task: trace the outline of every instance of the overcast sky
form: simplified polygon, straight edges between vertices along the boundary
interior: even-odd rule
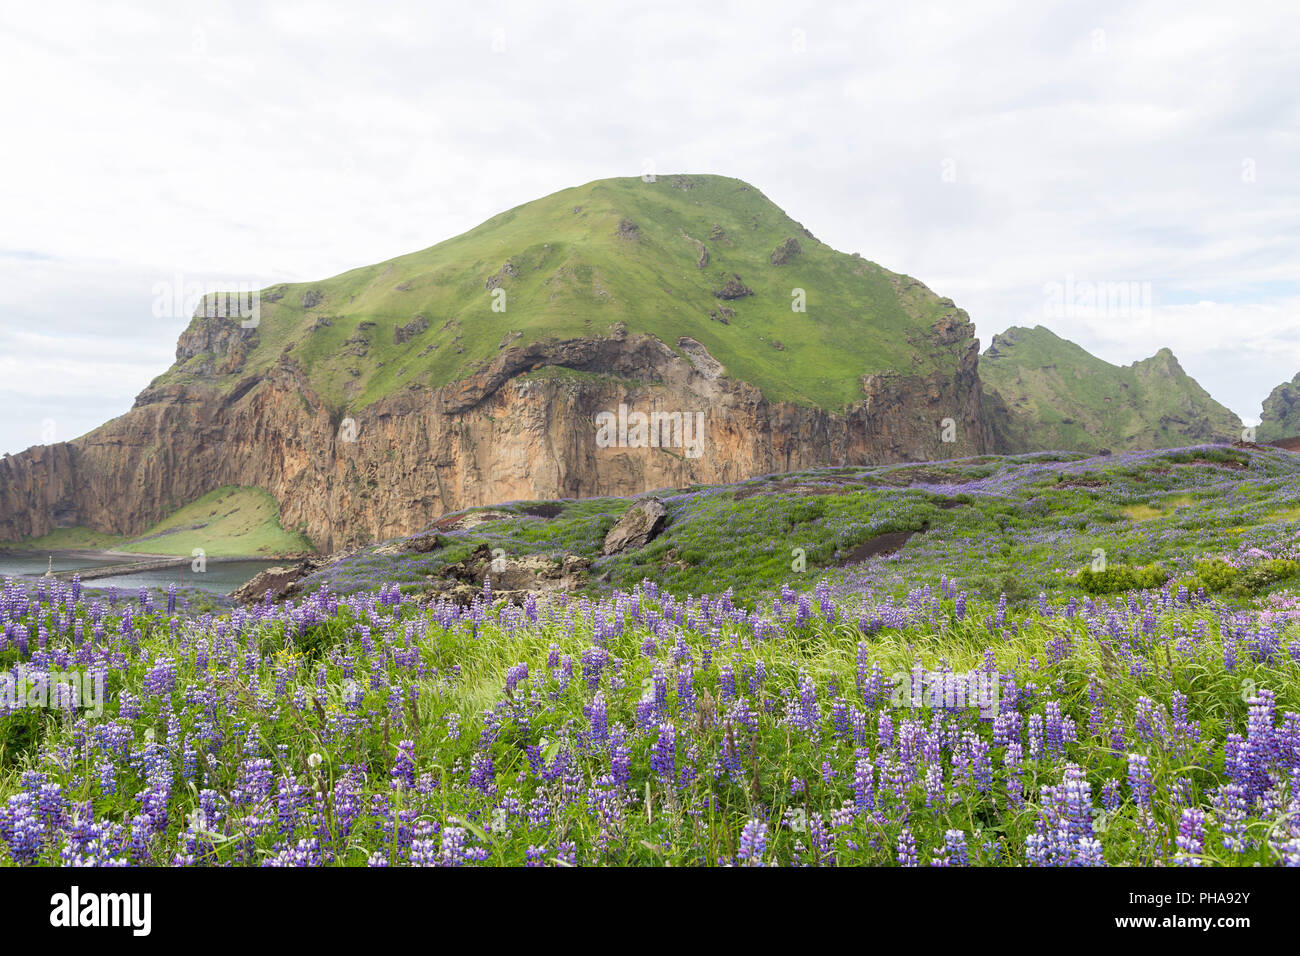
[[[363,3],[14,3],[0,13],[0,404],[0,452],[77,436],[129,408],[135,395],[170,364],[185,319],[153,317],[153,286],[162,281],[307,281],[432,245],[512,206],[591,179],[656,172],[718,173],[748,180],[825,242],[916,277],[970,312],[983,346],[1007,326],[1043,324],[1110,361],[1127,365],[1167,345],[1214,396],[1249,421],[1270,389],[1300,369],[1300,4],[1283,2],[1023,3],[652,3],[390,4]],[[1136,283],[1129,308],[1053,308],[1052,284]]]

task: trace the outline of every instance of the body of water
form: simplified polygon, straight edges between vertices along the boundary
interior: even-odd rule
[[[226,594],[248,581],[263,569],[292,562],[269,560],[209,561],[204,572],[194,572],[188,562],[177,566],[100,578],[84,583],[84,587],[103,590],[110,586],[118,587],[119,591],[136,590],[141,586],[164,589],[173,582],[180,587],[193,587],[221,594]],[[0,555],[0,577],[39,577],[45,573],[49,559],[47,555],[12,555]],[[132,563],[142,559],[113,557],[83,557],[53,556],[53,571],[61,571]]]

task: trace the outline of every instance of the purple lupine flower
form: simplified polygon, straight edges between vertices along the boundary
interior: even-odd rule
[[[892,720],[887,713],[881,712],[878,716],[877,722],[878,726],[877,736],[880,749],[885,750],[889,749],[893,744],[895,729]]]
[[[756,817],[748,820],[742,828],[737,855],[737,859],[741,864],[751,866],[761,866],[765,865],[762,858],[766,848],[767,826],[766,822]]]
[[[835,739],[851,739],[851,729],[849,716],[848,703],[844,697],[836,697],[833,701],[831,707],[831,716]]]
[[[1025,801],[1023,779],[1023,760],[1021,744],[1016,740],[1007,745],[1004,757],[1004,772],[1006,793],[1009,807],[1015,808],[1023,805]]]
[[[1094,810],[1091,794],[1091,787],[1083,770],[1075,764],[1068,764],[1065,769],[1061,788],[1064,798],[1064,818],[1067,823],[1070,842],[1077,844],[1081,839],[1093,837],[1092,824]]]
[[[1094,838],[1082,838],[1078,844],[1076,860],[1077,866],[1092,867],[1102,867],[1107,866],[1101,843]]]
[[[1064,866],[1097,865],[1083,862],[1097,856],[1090,842],[1095,839],[1092,828],[1093,808],[1090,788],[1083,770],[1075,764],[1067,764],[1061,785],[1041,787],[1040,807],[1032,839],[1027,840],[1026,849],[1030,866]]]
[[[583,707],[584,714],[588,719],[591,728],[590,737],[593,744],[600,746],[604,744],[608,737],[609,731],[607,708],[603,692],[598,691],[594,696],[591,703]]]
[[[675,768],[676,730],[672,723],[661,723],[658,729],[658,737],[652,753],[651,766],[654,773],[665,783],[671,785],[673,781]]]
[[[917,850],[914,838],[909,827],[905,827],[901,830],[897,842],[896,857],[899,867],[914,867],[918,866]]]
[[[720,702],[724,704],[730,703],[737,695],[734,669],[731,664],[723,664],[720,669],[718,681]]]
[[[415,745],[413,740],[404,739],[399,741],[395,763],[390,773],[394,787],[403,786],[409,789],[414,789],[416,781],[414,754]]]
[[[1168,736],[1163,708],[1154,702],[1151,698],[1144,696],[1138,696],[1136,706],[1135,728],[1140,740],[1146,743],[1156,742],[1162,744]]]
[[[8,845],[12,858],[21,863],[32,863],[37,860],[46,837],[36,797],[29,791],[23,791],[8,798],[7,806],[0,810],[0,838]]]
[[[1197,808],[1184,808],[1181,814],[1177,844],[1179,851],[1175,856],[1175,865],[1196,867],[1201,865],[1200,857],[1204,851],[1204,835],[1205,813]]]
[[[969,867],[969,855],[964,830],[950,829],[945,832],[945,847],[946,865],[952,867]]]
[[[1050,700],[1046,703],[1044,720],[1045,730],[1045,740],[1047,752],[1060,754],[1064,748],[1064,736],[1062,726],[1062,714],[1060,702],[1056,700]]]
[[[1219,824],[1224,846],[1228,852],[1236,854],[1246,851],[1249,846],[1246,840],[1246,822],[1248,805],[1245,788],[1239,783],[1230,783],[1217,788],[1212,802]]]
[[[1124,753],[1127,748],[1127,741],[1124,728],[1117,716],[1112,724],[1110,736],[1110,742],[1111,750],[1117,754]]]
[[[694,714],[696,707],[696,696],[694,684],[694,672],[692,663],[686,662],[681,667],[678,673],[677,684],[679,713],[683,720],[688,720]]]
[[[871,672],[864,689],[863,696],[864,703],[868,710],[874,710],[881,706],[887,698],[885,680],[880,661],[872,662]]]
[[[986,793],[992,790],[994,774],[990,743],[974,734],[969,734],[967,741],[971,762],[971,774],[976,786],[977,792]]]
[[[1028,727],[1028,755],[1030,759],[1040,759],[1044,754],[1045,747],[1044,738],[1044,726],[1043,715],[1034,714],[1029,716]]]
[[[822,579],[816,586],[815,591],[823,617],[828,623],[834,623],[836,619],[836,609],[830,595],[830,584],[826,579]]]
[[[520,683],[527,680],[529,675],[528,667],[526,662],[521,662],[508,669],[506,677],[505,688],[507,695],[512,695]]]
[[[1020,744],[1022,716],[1018,710],[1000,712],[994,719],[992,734],[994,746],[1006,747],[1013,742]]]
[[[924,781],[927,808],[935,807],[944,803],[947,791],[942,766],[931,764],[926,769]]]
[[[610,653],[602,647],[593,647],[584,650],[581,656],[581,668],[584,680],[590,690],[594,692],[598,687],[601,676],[610,659]]]
[[[866,713],[860,710],[854,704],[850,709],[850,720],[852,741],[855,747],[861,747],[865,745],[866,737],[866,723],[867,717]]]
[[[495,792],[495,766],[492,758],[489,754],[482,751],[476,751],[472,754],[469,781],[470,786],[489,796]]]
[[[1103,783],[1101,793],[1101,800],[1103,808],[1112,813],[1118,810],[1121,804],[1122,800],[1119,781],[1114,779],[1109,779]]]
[[[1275,697],[1272,691],[1261,688],[1257,695],[1248,702],[1247,737],[1239,755],[1239,770],[1242,774],[1242,780],[1252,798],[1261,796],[1270,784],[1268,771],[1276,761],[1279,749],[1275,744]]]
[[[1088,730],[1089,736],[1095,736],[1099,733],[1104,722],[1105,712],[1105,697],[1102,683],[1096,674],[1092,672],[1089,676],[1088,694],[1091,706],[1089,714]]]
[[[792,722],[795,727],[811,737],[816,737],[820,721],[820,714],[818,706],[815,684],[808,675],[802,674],[798,680],[799,699],[798,710]]]
[[[875,769],[869,758],[869,753],[864,749],[859,749],[856,753],[856,758],[854,774],[854,785],[855,805],[860,816],[864,815],[876,806],[875,789]]]
[[[1148,757],[1130,752],[1128,756],[1128,779],[1134,802],[1140,807],[1149,808],[1153,790],[1152,777]]]

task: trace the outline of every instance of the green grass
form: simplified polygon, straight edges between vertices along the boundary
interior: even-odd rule
[[[1300,493],[1300,458],[1286,453],[1211,448],[1095,458],[1080,455],[983,457],[936,464],[825,469],[771,476],[733,485],[662,494],[670,514],[664,531],[644,548],[609,558],[600,555],[604,535],[631,504],[627,499],[610,498],[555,502],[549,519],[528,514],[537,503],[504,505],[510,517],[442,537],[443,546],[427,554],[390,556],[370,550],[318,575],[310,584],[348,593],[391,579],[418,593],[427,579],[484,544],[508,554],[582,555],[592,560],[592,592],[652,580],[680,595],[733,591],[737,601],[757,607],[783,587],[806,591],[823,576],[843,593],[905,593],[914,581],[946,576],[967,590],[993,599],[1004,592],[1012,602],[1035,602],[1040,592],[1061,599],[1155,584],[1155,572],[1114,573],[1095,581],[1088,573],[1101,551],[1108,568],[1159,569],[1159,580],[1224,594],[1226,586],[1198,576],[1201,563],[1231,555],[1239,563],[1258,565],[1260,557],[1241,557],[1255,547],[1281,559],[1294,549],[1294,526],[1277,515],[1277,503]],[[1231,581],[1233,599],[1259,595],[1290,584],[1283,566]],[[864,556],[854,550],[889,532],[913,533],[893,554]]]
[[[280,524],[278,507],[274,499],[263,490],[249,487],[225,486],[207,494],[176,511],[134,539],[102,534],[83,528],[59,529],[41,537],[17,542],[4,546],[27,551],[77,550],[116,550],[141,554],[190,555],[197,547],[211,557],[259,557],[315,550],[310,541],[302,533],[285,530]]]
[[[269,555],[281,553],[312,550],[311,543],[300,533],[287,531],[280,526],[278,507],[270,495],[257,488],[226,486],[210,493],[183,507],[153,527],[143,536],[124,546],[122,550],[145,553],[190,554],[196,547],[215,557]]]
[[[1163,516],[1164,512],[1159,509],[1146,504],[1141,504],[1126,507],[1122,509],[1123,513],[1132,520],[1138,522],[1145,522]]]
[[[606,335],[617,322],[674,346],[682,335],[701,341],[732,376],[757,385],[768,399],[836,409],[861,399],[860,376],[882,372],[922,375],[957,359],[956,354],[918,349],[914,339],[956,308],[917,282],[815,241],[758,190],[736,179],[702,175],[643,182],[638,178],[602,180],[565,190],[497,215],[469,232],[415,253],[315,282],[277,286],[264,292],[255,343],[243,368],[216,381],[225,389],[285,358],[305,368],[315,389],[336,409],[358,409],[407,386],[438,387],[464,378],[497,356],[503,340],[518,333],[510,344]],[[735,273],[755,294],[724,303],[713,294]],[[786,265],[772,266],[770,255],[779,242],[795,237],[803,252]],[[158,382],[192,381],[205,356],[169,370]],[[393,330],[418,318],[428,321],[428,329],[399,345]],[[495,276],[506,293],[506,312],[494,312],[486,283]],[[790,306],[795,287],[807,291],[807,312],[795,314]],[[639,225],[637,240],[621,238],[618,225],[625,217]],[[727,325],[709,318],[723,304],[737,313]],[[692,240],[703,241],[710,255],[706,268],[697,268],[698,247]],[[302,304],[308,292],[322,297],[313,307]],[[711,238],[718,226],[726,237]]]

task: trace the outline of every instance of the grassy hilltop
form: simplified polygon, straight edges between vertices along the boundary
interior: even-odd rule
[[[1168,347],[1130,366],[1114,366],[1039,325],[1031,329],[1014,327],[995,337],[980,359],[980,373],[998,448],[1009,453],[1053,449],[1087,451],[1174,447],[1200,441],[1239,439],[1242,426],[1237,416],[1216,401],[1184,371]]]
[[[916,338],[954,307],[915,281],[824,245],[753,187],[733,178],[698,175],[601,180],[559,192],[496,215],[478,227],[430,248],[316,282],[278,285],[261,293],[261,320],[242,366],[215,375],[226,389],[287,356],[307,369],[314,387],[334,406],[358,409],[407,386],[437,387],[462,379],[496,355],[502,344],[605,335],[613,324],[623,322],[631,333],[650,333],[672,346],[684,335],[702,342],[732,376],[758,386],[769,398],[836,410],[860,398],[861,375],[888,370],[924,374],[932,369]],[[198,353],[180,362],[153,384],[213,378],[211,355]],[[807,312],[792,312],[792,289],[805,289]],[[496,287],[506,291],[506,312],[492,311]]]

